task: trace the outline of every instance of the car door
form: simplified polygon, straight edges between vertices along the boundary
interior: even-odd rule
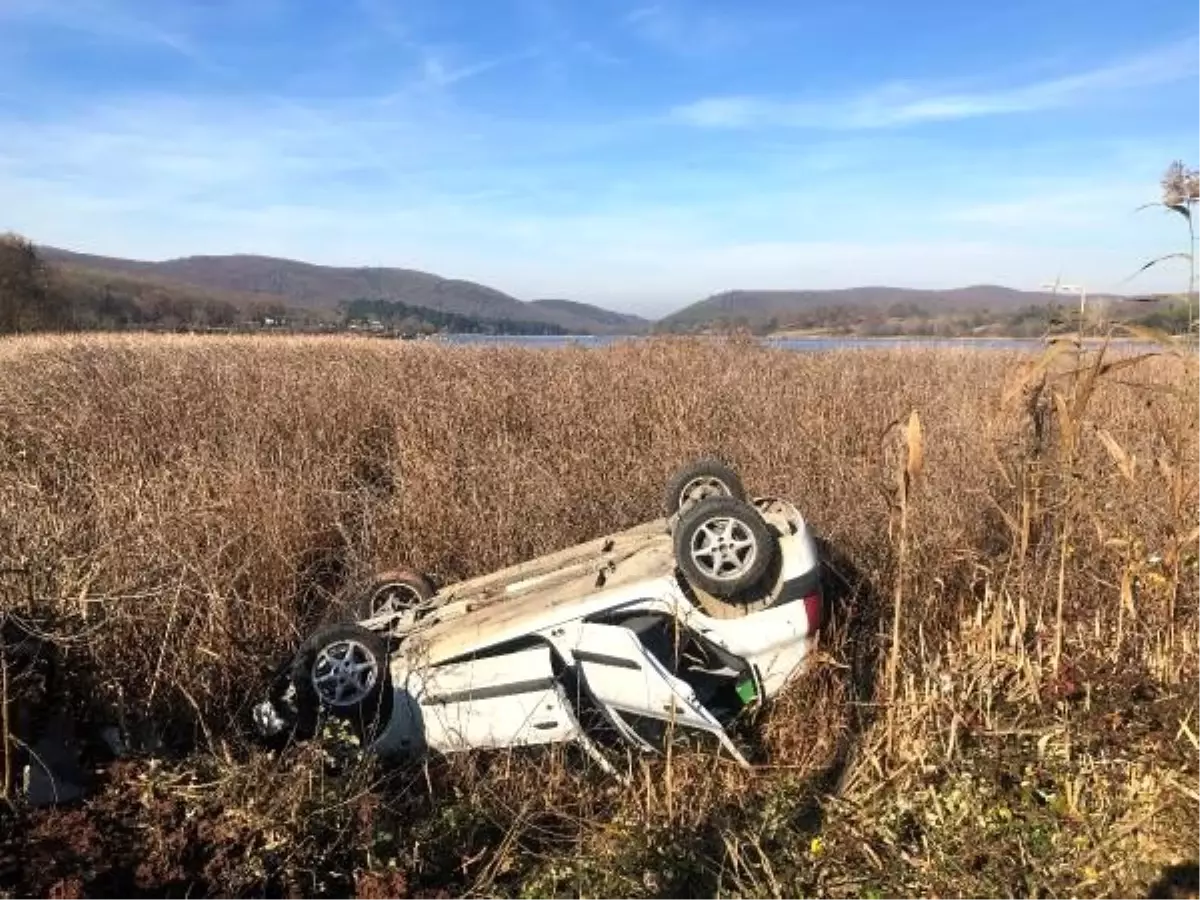
[[[561,683],[554,675],[549,645],[537,645],[489,656],[464,660],[409,674],[406,686],[413,691],[415,701],[411,706],[425,745],[441,753],[564,742],[576,742],[608,772],[612,769],[583,732]]]
[[[616,727],[628,736],[631,729],[625,714],[651,719],[663,724],[692,729],[711,736],[742,765],[749,765],[717,720],[697,699],[691,686],[672,675],[641,643],[632,631],[622,626],[583,622],[572,651],[582,682],[594,699],[605,708]],[[630,739],[644,747],[651,746],[635,732]]]

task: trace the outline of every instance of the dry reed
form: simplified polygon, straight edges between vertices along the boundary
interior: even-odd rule
[[[152,773],[145,815],[173,802],[218,818],[246,859],[195,879],[225,893],[264,891],[263,859],[275,860],[305,892],[440,889],[474,893],[821,894],[1136,891],[1189,844],[1177,823],[1195,815],[1195,760],[1177,749],[1197,725],[1163,705],[1173,739],[1153,750],[1124,741],[1093,746],[1099,714],[1130,715],[1131,691],[1183,699],[1196,671],[1196,372],[1193,358],[1165,356],[1096,376],[1078,407],[1042,403],[1046,391],[1079,398],[1077,375],[1012,352],[907,349],[800,354],[735,343],[655,339],[602,349],[443,348],[357,339],[37,337],[0,343],[0,564],[23,568],[36,585],[32,600],[6,595],[8,608],[53,630],[93,714],[170,724],[176,737],[212,751],[194,766],[204,787]],[[710,452],[731,459],[753,491],[793,497],[831,548],[828,580],[842,598],[819,665],[753,727],[763,765],[747,775],[701,755],[675,755],[668,780],[652,761],[626,790],[538,754],[483,755],[389,775],[389,787],[331,794],[300,756],[277,761],[246,753],[238,733],[270,663],[295,644],[339,592],[381,567],[414,566],[447,583],[654,517],[664,480],[680,462]],[[877,442],[884,425],[920,410],[919,446],[908,440],[901,541],[888,534],[893,497],[878,486],[897,469]],[[874,725],[874,676],[894,623],[890,729]],[[1041,838],[1040,778],[1056,778],[1054,823],[1083,840]],[[1011,775],[991,749],[1028,740]],[[990,842],[1000,856],[966,867],[962,855]],[[335,858],[355,884],[314,873]],[[1099,861],[1119,849],[1137,857],[1118,869]],[[895,624],[880,597],[904,598]],[[330,844],[318,822],[349,828]],[[921,490],[907,489],[920,456]]]

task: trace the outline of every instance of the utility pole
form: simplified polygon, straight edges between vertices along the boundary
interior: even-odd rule
[[[1080,298],[1079,313],[1079,323],[1080,337],[1082,340],[1085,324],[1085,311],[1087,296],[1087,292],[1085,287],[1081,285],[1072,285],[1062,284],[1058,279],[1053,283],[1044,283],[1039,286],[1043,289],[1050,289],[1052,294],[1056,295],[1060,292],[1071,294],[1078,294]]]

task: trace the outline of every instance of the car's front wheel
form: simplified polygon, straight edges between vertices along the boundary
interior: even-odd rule
[[[291,675],[299,706],[304,710],[323,710],[354,725],[364,740],[369,742],[386,726],[390,716],[391,690],[388,667],[388,651],[384,637],[355,624],[340,624],[320,629],[302,645],[295,658]]]
[[[739,596],[759,585],[770,570],[779,550],[778,538],[757,510],[748,502],[725,496],[702,499],[684,512],[675,531],[674,547],[677,564],[692,585],[718,598],[729,599]]]

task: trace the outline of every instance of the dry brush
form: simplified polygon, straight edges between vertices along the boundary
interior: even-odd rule
[[[561,767],[467,759],[414,791],[434,800],[417,832],[439,850],[388,849],[404,879],[478,890],[756,893],[1016,890],[1004,864],[960,872],[952,841],[1002,840],[970,816],[981,787],[960,778],[998,745],[1029,737],[1028,759],[1068,760],[1065,815],[1119,829],[1076,848],[1034,848],[1019,834],[1002,852],[1037,860],[1038,883],[1083,893],[1136,888],[1152,867],[1179,855],[1169,827],[1130,832],[1150,836],[1140,863],[1112,873],[1084,859],[1116,847],[1138,816],[1194,817],[1195,765],[1177,759],[1197,721],[1165,723],[1174,738],[1156,761],[1141,750],[1114,769],[1100,747],[1072,756],[1072,741],[1149,684],[1157,699],[1193,696],[1196,667],[1196,360],[1169,353],[1084,377],[1094,357],[1056,352],[1039,366],[1022,353],[912,349],[801,354],[734,342],[654,340],[596,349],[449,348],[356,339],[29,337],[0,344],[0,567],[7,567],[5,608],[55,633],[91,713],[170,724],[178,740],[246,759],[239,734],[269,664],[297,643],[338,594],[381,567],[412,566],[446,582],[488,571],[656,516],[662,483],[677,464],[711,452],[733,461],[752,490],[794,498],[827,544],[840,613],[817,668],[757,724],[765,765],[750,776],[703,759],[676,756],[625,794]],[[253,834],[283,830],[297,846],[305,817],[294,792],[258,806]],[[290,777],[254,755],[222,783],[243,792]],[[873,687],[889,645],[896,650],[884,690]],[[379,852],[353,857],[364,876],[379,872]],[[387,791],[359,797],[412,808]],[[464,845],[453,865],[442,860],[447,841]],[[873,711],[890,699],[885,728]]]

